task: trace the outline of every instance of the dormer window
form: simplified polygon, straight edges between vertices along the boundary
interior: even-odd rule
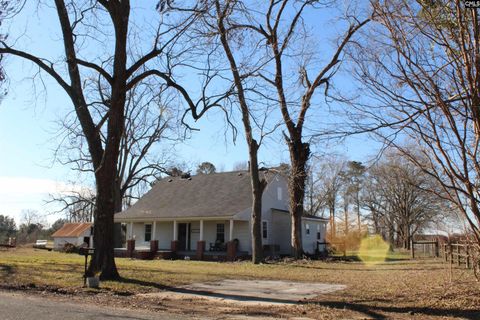
[[[277,199],[281,201],[282,199],[282,189],[281,187],[277,187]]]

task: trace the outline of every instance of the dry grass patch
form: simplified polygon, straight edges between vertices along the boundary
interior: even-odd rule
[[[128,298],[130,307],[146,307],[157,310],[165,309],[185,311],[184,302],[174,301],[157,301],[137,299],[133,304],[131,298],[122,295],[153,292],[187,284],[227,279],[247,279],[284,280],[302,282],[321,282],[347,285],[346,290],[320,296],[310,300],[305,304],[287,307],[266,307],[227,308],[231,314],[243,313],[252,314],[260,311],[274,317],[297,316],[306,316],[314,319],[346,317],[355,317],[380,318],[384,317],[401,318],[442,318],[446,317],[470,319],[480,319],[480,285],[475,280],[471,272],[460,268],[454,268],[452,273],[440,259],[419,260],[411,261],[404,255],[390,255],[386,262],[370,266],[358,261],[344,262],[301,261],[295,262],[283,262],[255,265],[248,262],[224,263],[189,261],[170,261],[162,260],[146,261],[126,259],[117,259],[117,265],[124,280],[120,282],[101,282],[102,289],[95,295],[113,295],[118,300],[106,299],[110,303],[119,303]],[[83,256],[28,249],[18,249],[14,251],[0,251],[0,281],[4,288],[19,286],[40,288],[53,286],[69,292],[80,293],[84,299],[92,292],[82,288]],[[212,312],[225,306],[187,303],[189,310],[193,307],[200,314]]]

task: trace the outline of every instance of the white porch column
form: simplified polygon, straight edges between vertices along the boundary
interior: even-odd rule
[[[177,229],[178,229],[177,226],[177,222],[175,219],[173,222],[173,240],[176,241],[178,240]]]
[[[152,231],[152,235],[151,240],[157,240],[155,239],[156,229],[156,221],[153,221]]]
[[[133,239],[133,222],[130,222],[130,232],[129,239]]]
[[[230,220],[229,231],[229,241],[232,241],[233,239],[233,232],[234,220],[232,219]]]
[[[202,220],[200,220],[200,230],[199,241],[203,241],[204,239],[204,221]]]

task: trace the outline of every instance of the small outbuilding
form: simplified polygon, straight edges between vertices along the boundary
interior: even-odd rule
[[[93,243],[93,223],[66,223],[58,230],[52,235],[54,242],[54,250],[59,250],[63,248],[67,243],[73,245],[77,247],[86,244],[91,247]]]

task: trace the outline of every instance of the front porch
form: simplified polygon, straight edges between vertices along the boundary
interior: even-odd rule
[[[132,257],[144,259],[162,258],[169,259],[223,260],[232,261],[240,257],[248,257],[250,249],[249,232],[249,222],[247,221],[229,219],[225,220],[210,220],[202,219],[196,220],[191,219],[187,220],[159,221],[131,221],[122,223],[123,239],[125,239],[121,248],[115,248],[116,257]]]

